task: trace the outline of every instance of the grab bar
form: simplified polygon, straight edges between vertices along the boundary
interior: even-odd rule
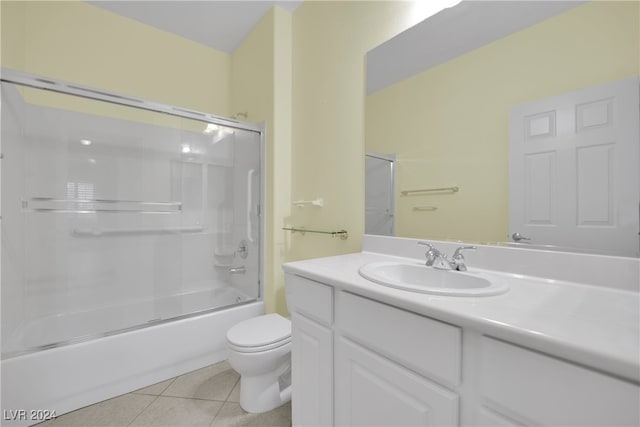
[[[252,235],[252,224],[251,220],[252,206],[252,182],[253,176],[255,172],[255,169],[249,169],[247,176],[247,240],[252,243],[254,242]]]
[[[451,187],[433,188],[424,189],[412,190],[407,190],[401,191],[401,194],[406,196],[407,195],[416,193],[437,192],[450,192],[454,193],[459,191],[459,187],[455,186]]]
[[[107,212],[152,213],[179,213],[182,209],[182,203],[180,202],[122,200],[82,198],[84,199],[59,199],[48,197],[33,197],[28,200],[22,200],[22,209],[38,212],[84,213]]]
[[[200,226],[187,226],[183,227],[159,228],[134,228],[112,229],[101,229],[77,228],[72,230],[72,234],[77,237],[83,237],[87,236],[92,237],[97,237],[105,235],[116,235],[139,234],[162,234],[185,233],[195,233],[204,231],[204,227]]]

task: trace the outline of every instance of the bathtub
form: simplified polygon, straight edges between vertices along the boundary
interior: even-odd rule
[[[226,331],[238,322],[264,313],[264,303],[260,301],[237,302],[244,298],[231,287],[224,297],[229,299],[229,307],[178,320],[157,323],[142,328],[63,346],[16,356],[3,360],[0,365],[2,414],[1,426],[25,426],[33,424],[39,420],[30,420],[31,411],[54,411],[57,416],[94,403],[147,386],[226,359]],[[193,301],[198,299],[191,295],[187,299]],[[76,318],[74,323],[82,320]]]

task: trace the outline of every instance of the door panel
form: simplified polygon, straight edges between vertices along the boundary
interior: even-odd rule
[[[333,335],[331,330],[295,312],[292,315],[292,414],[293,424],[297,426],[317,426],[333,424],[333,367],[332,363],[333,347]]]
[[[602,250],[618,255],[635,256],[640,254],[638,233],[640,193],[640,158],[638,120],[638,78],[633,78],[588,88],[515,107],[510,111],[510,235],[518,233],[531,239],[526,243],[552,245],[587,250]]]
[[[365,426],[458,426],[458,395],[435,384],[423,377],[343,337],[337,337],[336,342],[335,390],[336,414],[336,425]]]

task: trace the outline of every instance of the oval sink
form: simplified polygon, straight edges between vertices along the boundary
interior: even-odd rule
[[[463,272],[437,269],[420,264],[389,262],[377,262],[364,265],[359,270],[360,275],[364,278],[379,284],[409,291],[450,296],[489,296],[501,294],[508,290],[508,285],[498,278],[481,273],[471,272]]]

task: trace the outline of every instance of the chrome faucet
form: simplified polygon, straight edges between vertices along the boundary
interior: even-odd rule
[[[450,260],[448,256],[437,249],[429,242],[419,241],[419,245],[427,246],[429,250],[425,253],[426,261],[426,266],[431,266],[438,269],[462,271],[468,271],[465,263],[465,259],[462,252],[465,250],[475,250],[476,246],[461,246],[456,249]]]

